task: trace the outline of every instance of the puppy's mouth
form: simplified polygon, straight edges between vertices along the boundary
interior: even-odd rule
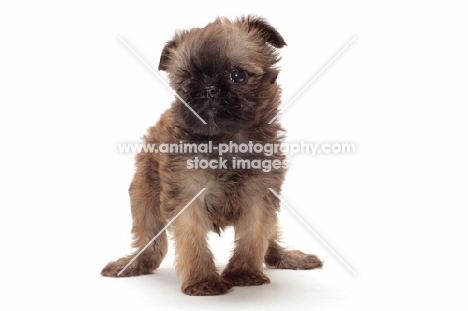
[[[199,114],[205,114],[211,117],[213,117],[218,113],[224,111],[225,109],[221,100],[219,99],[213,99],[198,98],[194,99],[191,99],[186,102]]]
[[[247,112],[240,109],[240,102],[225,94],[220,94],[214,97],[200,96],[200,94],[194,94],[195,96],[187,98],[186,102],[193,110],[196,114],[206,122],[206,124],[202,124],[191,112],[185,111],[184,113],[187,126],[195,133],[195,132],[210,136],[225,133],[233,133],[253,122],[256,117],[254,111]],[[188,108],[182,105],[179,109],[185,110]]]
[[[204,106],[203,111],[205,111],[209,114],[213,114],[220,110],[220,104],[219,100],[213,100],[209,99],[205,101],[205,105]]]

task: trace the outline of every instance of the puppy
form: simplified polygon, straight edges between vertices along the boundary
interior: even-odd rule
[[[176,251],[176,270],[182,281],[182,292],[189,295],[216,295],[225,293],[235,286],[260,285],[271,281],[262,271],[263,263],[269,268],[292,269],[310,269],[322,267],[322,262],[314,255],[308,255],[296,250],[287,250],[278,244],[277,212],[280,206],[279,200],[269,188],[280,194],[287,166],[285,156],[278,150],[268,156],[262,153],[242,152],[237,149],[222,154],[216,147],[209,152],[191,149],[191,153],[175,152],[139,153],[136,158],[136,172],[129,188],[133,221],[133,247],[138,248],[134,254],[109,263],[102,270],[103,276],[132,276],[148,274],[157,269],[168,251],[168,240],[164,227],[173,235]],[[205,27],[179,32],[164,46],[158,68],[168,73],[170,84],[178,95],[170,108],[162,114],[159,122],[148,130],[144,142],[158,146],[171,144],[199,146],[208,142],[214,146],[222,144],[281,144],[284,131],[276,121],[269,123],[277,114],[281,91],[276,81],[278,73],[276,65],[279,60],[277,49],[287,44],[275,28],[259,17],[247,16],[233,21],[220,17]],[[235,226],[235,248],[226,268],[219,274],[207,242],[207,234],[211,231],[219,233],[227,226]],[[270,170],[235,165],[239,159],[246,161],[272,161],[277,164]],[[203,169],[192,164],[194,159],[209,161],[213,164],[223,164],[216,167],[210,166]]]

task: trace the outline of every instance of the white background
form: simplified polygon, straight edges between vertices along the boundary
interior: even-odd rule
[[[153,2],[82,1],[70,4],[63,2],[3,2],[0,6],[0,104],[1,181],[0,212],[2,309],[132,309],[136,310],[185,309],[195,310],[226,309],[402,310],[467,310],[467,267],[467,162],[468,46],[466,8],[459,2],[394,1],[385,5],[370,1],[331,1],[316,3],[229,1]],[[153,68],[157,68],[160,52],[175,30],[205,25],[218,15],[232,17],[252,13],[264,16],[279,30],[289,45],[282,50],[280,81],[286,104],[354,35],[357,40],[286,110],[281,119],[292,142],[354,142],[358,151],[352,155],[293,156],[282,197],[357,273],[355,277],[286,207],[280,215],[285,244],[318,255],[326,261],[322,271],[266,271],[273,283],[259,287],[238,288],[220,297],[191,297],[183,295],[173,269],[173,248],[155,275],[122,279],[100,277],[100,269],[109,261],[129,252],[131,220],[127,189],[133,174],[133,155],[118,153],[117,143],[137,141],[169,105],[173,96],[117,39],[121,35]],[[232,229],[222,237],[212,237],[213,249],[220,269],[226,264],[232,245]]]

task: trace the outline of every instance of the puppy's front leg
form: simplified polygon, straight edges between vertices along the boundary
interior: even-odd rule
[[[180,215],[174,223],[173,230],[175,242],[176,254],[176,269],[179,276],[182,280],[182,291],[186,294],[194,296],[217,295],[226,293],[232,286],[219,276],[214,262],[213,255],[209,248],[207,241],[207,234],[212,226],[205,213],[207,213],[204,207],[203,199],[199,198]]]
[[[276,226],[276,215],[275,211],[268,210],[262,200],[257,198],[251,201],[249,206],[246,206],[242,213],[241,217],[235,225],[235,231],[236,245],[232,256],[222,275],[224,279],[234,286],[244,286],[259,285],[270,282],[269,278],[263,273],[262,268],[264,258],[268,245],[268,241]]]

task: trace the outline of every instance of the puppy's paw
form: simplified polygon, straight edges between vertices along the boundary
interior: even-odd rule
[[[228,282],[233,286],[250,286],[261,285],[266,283],[270,283],[270,279],[266,275],[261,272],[249,272],[239,271],[241,272],[233,271],[226,271],[222,273],[222,278]]]
[[[199,282],[194,283],[186,285],[185,282],[182,288],[182,292],[188,295],[193,296],[205,296],[220,295],[225,293],[229,291],[232,287],[232,285],[221,278],[221,277],[217,276],[210,279],[206,279]]]
[[[323,266],[323,262],[316,255],[306,254],[300,251],[296,250],[291,250],[285,252],[278,264],[273,268],[284,269],[302,270],[320,268]]]
[[[105,276],[116,277],[121,277],[136,276],[146,274],[150,274],[154,269],[149,263],[141,260],[137,259],[124,270],[121,270],[128,264],[132,258],[130,257],[123,257],[118,260],[114,262],[110,262],[101,270],[101,275]]]

